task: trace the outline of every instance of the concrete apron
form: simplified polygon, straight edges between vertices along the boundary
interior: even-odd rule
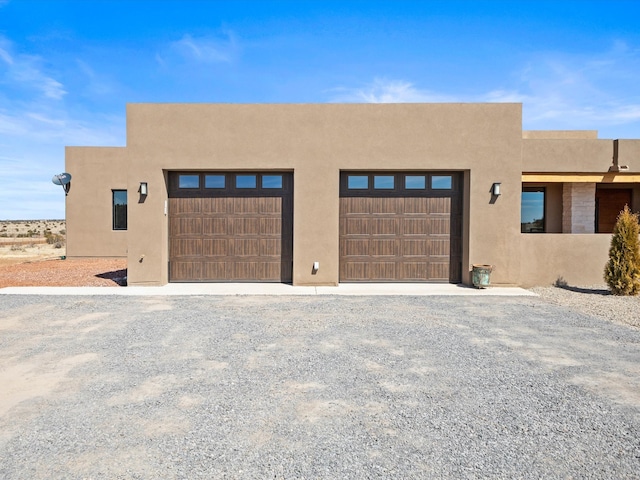
[[[342,284],[335,286],[295,286],[277,283],[171,283],[163,286],[101,287],[8,287],[0,289],[0,295],[113,295],[146,296],[199,295],[339,295],[362,296],[380,295],[403,296],[537,296],[537,294],[518,287],[492,287],[480,289],[462,285],[450,284],[416,284],[404,283],[400,284],[378,283]]]

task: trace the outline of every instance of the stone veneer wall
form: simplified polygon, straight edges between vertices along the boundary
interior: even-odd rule
[[[562,233],[595,233],[595,199],[596,183],[563,183],[563,200]]]

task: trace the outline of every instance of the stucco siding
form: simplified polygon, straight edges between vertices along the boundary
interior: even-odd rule
[[[66,147],[66,170],[72,174],[71,188],[66,199],[67,241],[67,257],[127,257],[128,230],[112,230],[112,189],[128,190],[128,202],[130,207],[134,194],[128,187],[126,149],[117,147]]]
[[[516,283],[519,275],[519,214],[521,167],[521,104],[365,104],[278,105],[181,104],[132,104],[127,107],[127,150],[132,162],[128,170],[128,182],[131,186],[148,180],[150,193],[144,203],[129,202],[129,278],[131,284],[166,283],[167,225],[163,211],[166,194],[163,173],[170,170],[284,170],[294,172],[294,262],[293,283],[300,285],[335,285],[338,281],[338,260],[339,174],[341,170],[414,170],[469,171],[468,189],[465,193],[469,211],[464,229],[465,259],[472,263],[492,263],[499,266],[493,278],[495,283]],[[506,188],[496,202],[489,190],[493,182],[502,182]],[[313,276],[310,269],[315,261],[320,262],[321,269]],[[467,269],[463,267],[463,281],[469,281]]]
[[[557,281],[565,281],[572,285],[595,285],[604,283],[603,276],[604,268],[608,258],[608,253],[612,235],[604,234],[522,234],[520,243],[521,249],[521,267],[520,284],[525,287],[539,285],[550,285]]]
[[[613,155],[613,140],[586,139],[522,139],[522,172],[607,172],[612,163]]]

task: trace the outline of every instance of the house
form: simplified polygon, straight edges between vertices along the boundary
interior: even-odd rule
[[[601,283],[613,225],[625,203],[640,211],[640,140],[599,140],[595,131],[522,131],[522,104],[131,104],[127,106],[127,144],[123,147],[66,147],[66,170],[74,176],[67,203],[68,257],[127,257],[129,285],[161,285],[170,282],[290,282],[296,285],[336,285],[341,282],[471,282],[470,264],[493,264],[492,285],[544,285],[562,279],[574,284]]]

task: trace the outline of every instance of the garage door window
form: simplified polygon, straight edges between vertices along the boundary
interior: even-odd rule
[[[200,175],[179,175],[179,188],[182,189],[191,189],[189,188],[198,189],[200,186]]]
[[[252,189],[257,187],[256,175],[236,175],[236,188],[243,189]]]
[[[390,190],[394,190],[394,176],[390,175],[386,175],[382,176],[378,175],[374,175],[374,189]]]
[[[269,189],[281,189],[283,186],[283,182],[282,175],[262,175],[262,188]]]
[[[452,177],[449,175],[444,176],[442,175],[433,175],[431,178],[431,188],[435,190],[450,190],[452,187]]]
[[[423,175],[405,175],[405,188],[409,190],[424,190],[426,187],[426,177]]]
[[[205,175],[205,188],[220,189],[224,189],[226,185],[225,179],[225,175]]]
[[[348,189],[368,189],[369,187],[368,180],[368,176],[364,175],[349,175],[347,179]]]

